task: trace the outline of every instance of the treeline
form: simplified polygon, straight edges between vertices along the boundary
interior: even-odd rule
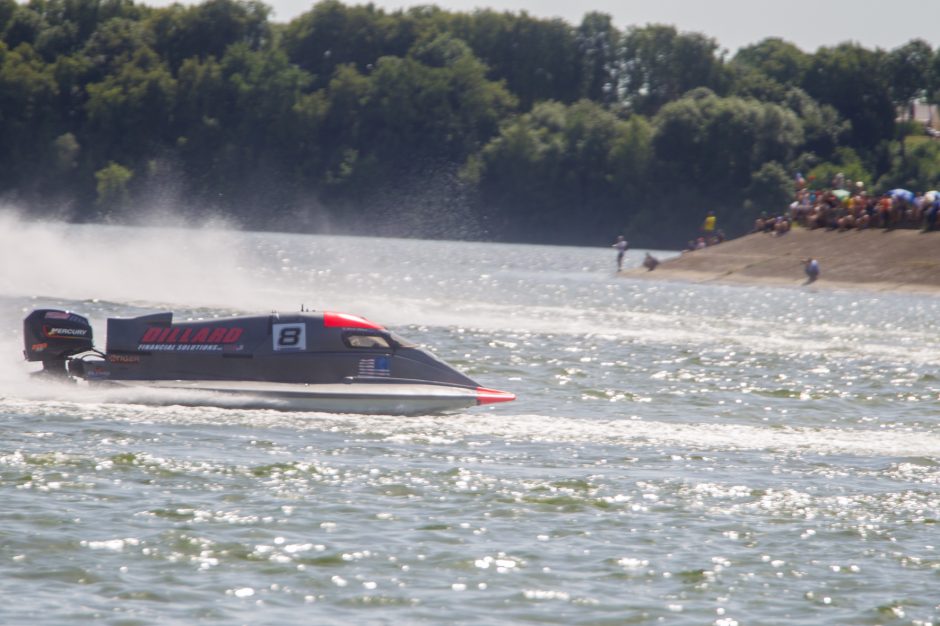
[[[560,243],[604,243],[622,231],[639,245],[674,247],[684,243],[711,209],[730,236],[744,229],[761,210],[779,211],[790,201],[796,171],[823,186],[838,172],[874,191],[896,187],[924,190],[940,186],[940,147],[913,124],[895,121],[916,99],[940,100],[940,52],[919,39],[889,51],[846,43],[808,53],[785,41],[770,38],[728,57],[713,38],[661,25],[617,29],[607,15],[589,12],[578,25],[491,10],[460,14],[431,7],[392,12],[326,0],[287,24],[273,23],[267,5],[251,0],[209,0],[199,5],[151,8],[126,0],[0,0],[0,197],[38,216],[123,220],[166,206],[231,216],[247,227]]]

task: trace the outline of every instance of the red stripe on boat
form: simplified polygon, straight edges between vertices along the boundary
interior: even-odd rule
[[[477,393],[477,404],[479,405],[512,401],[516,400],[516,395],[510,392],[509,392],[479,387],[476,389]]]
[[[360,328],[364,329],[385,330],[384,327],[359,316],[344,313],[330,312],[324,312],[323,317],[325,327]]]

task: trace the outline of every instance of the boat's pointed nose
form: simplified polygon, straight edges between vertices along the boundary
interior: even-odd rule
[[[510,392],[479,387],[477,389],[477,405],[514,401],[516,399],[516,395]]]

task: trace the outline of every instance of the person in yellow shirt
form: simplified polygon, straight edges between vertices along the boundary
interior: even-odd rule
[[[702,231],[706,238],[710,238],[715,232],[717,218],[716,217],[714,211],[709,211],[702,225]]]

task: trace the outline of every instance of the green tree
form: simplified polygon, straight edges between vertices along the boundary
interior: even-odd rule
[[[618,130],[611,146],[610,157],[611,174],[610,180],[617,192],[618,203],[624,206],[641,198],[647,191],[647,182],[653,159],[653,127],[647,119],[641,116],[633,115],[624,122],[617,124]]]
[[[768,161],[788,162],[804,142],[803,128],[794,112],[778,105],[734,98],[721,98],[705,89],[692,92],[687,96],[664,106],[654,120],[656,128],[653,144],[660,172],[658,179],[664,184],[671,180],[698,187],[707,193],[730,194],[748,185],[752,174]]]
[[[935,104],[940,103],[940,47],[935,52],[930,61],[928,69],[927,82],[927,94],[928,101]]]
[[[115,212],[126,208],[130,200],[128,184],[133,177],[133,171],[115,162],[109,162],[107,166],[99,170],[95,174],[97,195],[97,204],[99,208],[99,216],[106,219],[110,218]]]
[[[225,53],[228,47],[237,44],[242,44],[253,50],[259,50],[269,45],[271,38],[271,29],[268,19],[271,9],[258,0],[206,0],[202,3],[187,7],[176,4],[156,12],[146,23],[152,38],[152,46],[174,71],[179,68],[184,60],[195,57],[205,59],[211,56],[220,59]]]
[[[87,85],[88,99],[86,109],[94,146],[96,155],[126,159],[130,161],[143,157],[166,142],[170,128],[177,83],[159,57],[151,49],[143,48],[137,52],[113,74],[108,75],[103,81]]]
[[[384,56],[404,57],[418,37],[412,22],[401,15],[391,16],[371,4],[363,6],[346,6],[338,0],[325,0],[316,4],[312,10],[292,20],[283,31],[283,46],[290,60],[313,75],[317,86],[327,85],[339,66],[351,65],[361,73],[366,73]]]
[[[910,148],[905,158],[901,158],[900,150],[891,150],[894,154],[890,169],[881,176],[877,183],[877,189],[886,190],[897,188],[904,188],[916,191],[934,190],[940,188],[940,144],[934,141],[923,141],[915,144]]]
[[[930,65],[933,57],[933,51],[929,44],[921,40],[913,40],[891,51],[886,60],[891,96],[896,110],[908,112],[912,110],[915,101],[926,96],[929,86]],[[899,150],[902,160],[906,158],[906,137],[910,128],[908,124],[896,124]]]
[[[930,67],[934,54],[930,44],[917,38],[891,51],[888,55],[886,61],[886,66],[892,100],[898,108],[905,108],[909,106],[916,100],[925,95],[929,84]]]
[[[613,25],[611,17],[605,13],[591,12],[585,15],[576,31],[576,39],[578,54],[582,62],[580,97],[610,105],[618,102],[618,46],[622,35]]]
[[[531,111],[514,119],[482,151],[477,165],[482,210],[489,211],[486,218],[501,238],[548,241],[592,241],[622,228],[631,218],[631,212],[644,210],[642,193],[650,154],[650,129],[642,117],[624,121],[591,101],[581,101],[569,106],[553,102],[538,103]]]
[[[518,98],[520,107],[525,111],[538,101],[550,99],[570,103],[580,99],[584,88],[583,72],[584,68],[579,51],[579,42],[574,28],[560,19],[542,20],[533,17],[524,12],[520,14],[500,13],[490,10],[482,10],[469,15],[458,16],[452,22],[453,33],[468,43],[474,54],[490,68],[490,76],[496,80],[504,80],[509,90]]]
[[[318,135],[314,140],[317,144],[331,147],[324,159],[322,175],[323,182],[328,186],[344,185],[350,181],[359,158],[358,148],[360,144],[362,121],[359,113],[369,97],[370,89],[370,81],[351,65],[344,65],[337,68],[326,90],[326,106]]]
[[[48,26],[40,13],[27,5],[17,5],[11,16],[8,17],[6,27],[2,34],[3,40],[9,48],[14,49],[24,43],[34,47],[42,31]]]
[[[775,161],[767,161],[753,175],[745,193],[744,210],[733,225],[743,231],[760,213],[765,212],[770,215],[783,213],[793,198],[793,180],[783,165]]]
[[[868,170],[857,152],[847,146],[837,149],[832,160],[821,163],[812,168],[808,173],[811,187],[815,189],[832,189],[834,179],[841,173],[846,181],[861,181],[866,189],[871,189],[873,180],[872,173]]]
[[[57,171],[65,175],[76,168],[81,149],[79,144],[74,135],[69,132],[58,136],[53,143],[54,149],[54,164]]]
[[[12,20],[18,6],[16,0],[0,0],[0,39],[3,39],[3,36],[8,26]]]
[[[312,78],[308,73],[288,62],[285,54],[278,50],[254,50],[246,43],[230,45],[221,60],[190,58],[180,67],[174,121],[177,149],[184,171],[191,171],[189,192],[209,202],[221,201],[242,210],[257,205],[267,193],[269,207],[285,207],[297,194],[296,186],[306,174],[297,170],[311,142],[307,120],[308,108],[297,108]],[[245,222],[254,221],[247,214]]]
[[[791,88],[785,95],[782,104],[794,112],[800,120],[804,129],[805,139],[802,149],[816,154],[823,159],[828,159],[841,144],[842,146],[851,134],[851,123],[841,118],[835,108],[830,105],[823,105],[812,98],[804,91],[798,88]]]
[[[426,65],[413,58],[382,57],[366,78],[349,66],[339,72],[330,85],[330,109],[324,120],[323,130],[328,138],[345,149],[334,153],[339,159],[330,169],[331,182],[351,189],[365,185],[380,186],[392,180],[414,175],[417,171],[442,164],[460,164],[498,132],[499,122],[515,102],[503,87],[486,79],[486,69],[460,41],[445,36],[415,47],[412,54],[443,66]]]
[[[57,85],[51,73],[29,44],[22,43],[14,50],[7,49],[6,45],[0,42],[0,189],[8,189],[20,186],[23,191],[42,181],[43,167],[50,154],[52,140],[59,131],[60,121],[56,114]]]
[[[100,24],[85,43],[81,53],[88,68],[88,76],[84,79],[89,82],[97,82],[115,74],[138,54],[145,50],[153,52],[149,45],[149,34],[140,22],[125,17],[115,17]]]
[[[896,140],[911,128],[895,125],[896,108],[924,95],[940,100],[940,53],[918,39],[889,52],[846,44],[808,54],[775,37],[741,49],[729,63],[713,38],[658,24],[618,31],[607,14],[587,13],[579,24],[493,10],[456,13],[429,6],[389,12],[374,7],[324,0],[288,24],[271,24],[269,7],[254,0],[213,0],[156,9],[127,0],[0,0],[0,193],[36,207],[73,204],[80,218],[100,212],[96,172],[118,179],[109,162],[134,172],[122,185],[128,194],[147,194],[164,181],[198,205],[228,212],[247,225],[273,227],[317,202],[335,223],[394,221],[413,204],[423,207],[397,233],[426,221],[450,225],[435,232],[456,232],[443,214],[486,218],[500,238],[595,242],[626,225],[672,247],[697,227],[705,210],[719,210],[723,226],[745,224],[754,216],[741,206],[776,203],[785,172],[843,174],[882,184],[934,186],[933,148]]]
[[[810,65],[811,56],[801,50],[797,46],[782,39],[771,37],[752,45],[741,48],[736,54],[732,62],[736,65],[744,65],[752,68],[781,85],[788,87],[799,87],[803,82]]]
[[[811,97],[824,104],[832,105],[852,125],[851,144],[857,148],[877,146],[879,142],[890,139],[894,133],[895,112],[885,71],[886,66],[885,53],[879,50],[872,51],[855,44],[846,43],[833,48],[820,48],[812,59],[804,81],[804,88]]]
[[[631,109],[642,114],[654,114],[663,106],[696,87],[707,87],[718,93],[723,92],[728,81],[722,58],[717,55],[719,48],[717,42],[700,34],[681,34],[672,26],[650,25],[641,28],[631,27],[623,37],[621,78],[623,97]]]
[[[810,57],[794,45],[777,38],[768,38],[757,44],[740,49],[728,66],[732,84],[731,93],[740,97],[751,98],[783,104],[789,93],[801,86],[809,65]]]
[[[71,55],[79,52],[98,28],[103,24],[115,18],[122,18],[129,21],[136,22],[150,10],[146,7],[136,5],[126,0],[31,0],[29,7],[41,16],[44,26],[35,40],[35,47],[46,60],[51,62],[61,55]]]

